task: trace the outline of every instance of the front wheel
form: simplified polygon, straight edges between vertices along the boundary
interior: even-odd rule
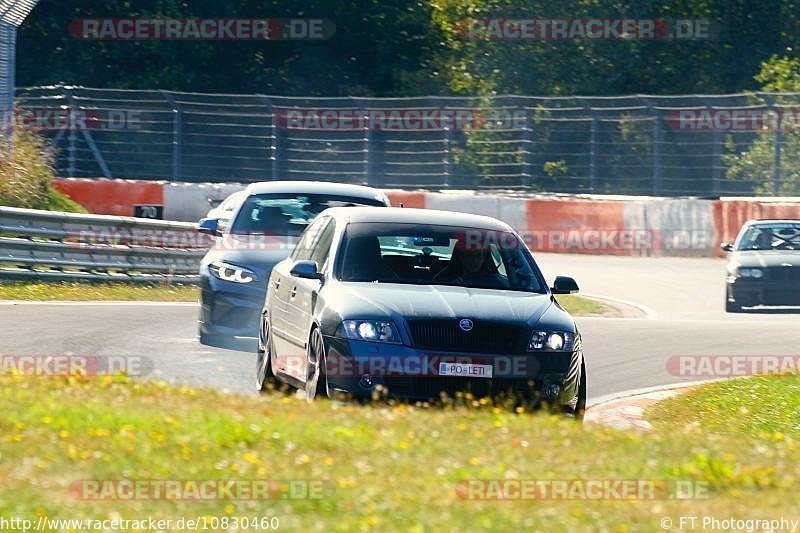
[[[317,396],[328,397],[327,377],[323,371],[325,359],[324,339],[319,329],[315,328],[312,332],[308,343],[305,388],[305,394],[307,402],[313,402]]]
[[[739,303],[730,301],[726,293],[725,304],[725,311],[728,313],[740,313],[743,311],[742,307]]]
[[[574,413],[577,421],[583,421],[586,409],[587,391],[587,382],[585,364],[582,360],[581,367],[581,376],[579,385],[578,398],[576,404]]]
[[[262,315],[260,324],[257,354],[256,371],[256,387],[258,392],[262,393],[268,390],[270,384],[274,384],[275,378],[272,367],[271,354],[272,354],[269,324],[266,319],[266,317]]]

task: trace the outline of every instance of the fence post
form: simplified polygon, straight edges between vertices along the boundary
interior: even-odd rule
[[[265,96],[261,96],[261,99],[272,114],[270,148],[271,181],[277,181],[279,169],[278,164],[278,149],[280,127],[279,122],[283,118],[279,115],[280,110],[276,109],[269,97]]]
[[[586,111],[590,113],[591,117],[590,136],[590,151],[589,155],[590,159],[589,168],[589,188],[590,192],[594,192],[596,187],[597,172],[597,133],[598,119],[596,114],[592,108],[584,99],[580,98],[579,101]]]
[[[162,94],[170,105],[172,110],[173,116],[172,161],[172,181],[179,181],[182,173],[181,165],[182,153],[181,155],[182,141],[181,133],[182,127],[182,109],[175,99],[172,93],[162,90]]]
[[[2,93],[3,121],[3,147],[11,158],[13,151],[13,138],[16,122],[14,104],[16,43],[17,27],[0,20],[0,49],[5,57],[0,64],[0,89]]]
[[[652,193],[657,196],[662,192],[661,169],[661,129],[660,125],[661,119],[659,112],[657,110],[653,110],[653,147],[652,186]]]
[[[652,194],[658,196],[662,189],[661,168],[662,170],[661,151],[661,123],[662,119],[660,111],[653,105],[649,98],[643,96],[638,97],[643,101],[653,118],[653,128],[652,157],[653,161],[651,173],[652,179]]]
[[[533,120],[532,113],[528,113],[528,112],[523,105],[524,114],[525,112],[523,134],[523,177],[523,186],[528,188],[532,186],[533,178],[532,164],[533,150]]]
[[[69,128],[68,143],[68,163],[67,174],[69,178],[74,177],[76,170],[76,132],[74,127]],[[70,105],[71,110],[73,105]]]
[[[444,165],[444,187],[448,188],[451,184],[450,178],[452,170],[452,152],[451,148],[452,144],[452,128],[446,126],[443,131],[444,133],[443,143],[444,151],[444,157],[443,161]]]
[[[714,166],[712,170],[712,194],[719,197],[722,193],[721,185],[722,185],[721,173],[722,169],[722,160],[721,162],[723,138],[722,132],[715,128],[713,135],[713,158]]]
[[[781,161],[782,151],[782,140],[781,121],[777,119],[775,128],[774,145],[775,145],[774,152],[774,167],[773,190],[773,195],[778,196],[780,195],[782,176],[782,165]]]
[[[365,184],[369,185],[373,185],[373,175],[372,162],[371,145],[373,141],[373,134],[371,126],[369,122],[369,113],[365,112],[363,117],[364,125],[363,129],[364,155],[363,164],[364,162],[364,174]]]

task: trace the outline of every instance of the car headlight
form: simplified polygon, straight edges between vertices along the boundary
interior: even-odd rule
[[[763,277],[763,270],[759,268],[738,268],[738,276],[745,278],[751,278],[758,279]]]
[[[344,320],[337,329],[336,336],[357,340],[362,340],[391,343],[401,343],[401,339],[397,329],[393,322],[389,321],[373,320]]]
[[[574,346],[575,334],[570,332],[550,331],[534,331],[528,344],[528,351],[572,351]]]
[[[219,279],[226,281],[245,284],[254,281],[256,276],[254,272],[246,268],[221,261],[214,261],[209,266],[209,270],[213,275]]]

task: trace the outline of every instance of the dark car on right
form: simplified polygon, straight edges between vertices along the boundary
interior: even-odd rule
[[[742,228],[734,244],[722,243],[722,249],[728,253],[725,304],[726,311],[731,313],[742,312],[744,307],[767,306],[800,306],[800,220],[783,219],[785,220],[749,220]]]

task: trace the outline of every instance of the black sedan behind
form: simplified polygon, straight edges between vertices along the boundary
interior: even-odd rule
[[[734,244],[723,243],[722,249],[729,252],[727,269],[725,307],[727,312],[741,312],[743,307],[766,306],[800,306],[800,220],[758,220],[747,222],[741,230]]]
[[[203,259],[200,266],[201,288],[201,308],[198,327],[200,343],[209,345],[250,351],[255,349],[260,314],[266,291],[267,281],[274,265],[287,257],[308,225],[322,211],[333,206],[389,206],[389,201],[385,193],[368,187],[334,183],[280,181],[251,184],[245,190],[242,202],[230,221],[206,219],[200,230],[216,236],[215,243]]]

